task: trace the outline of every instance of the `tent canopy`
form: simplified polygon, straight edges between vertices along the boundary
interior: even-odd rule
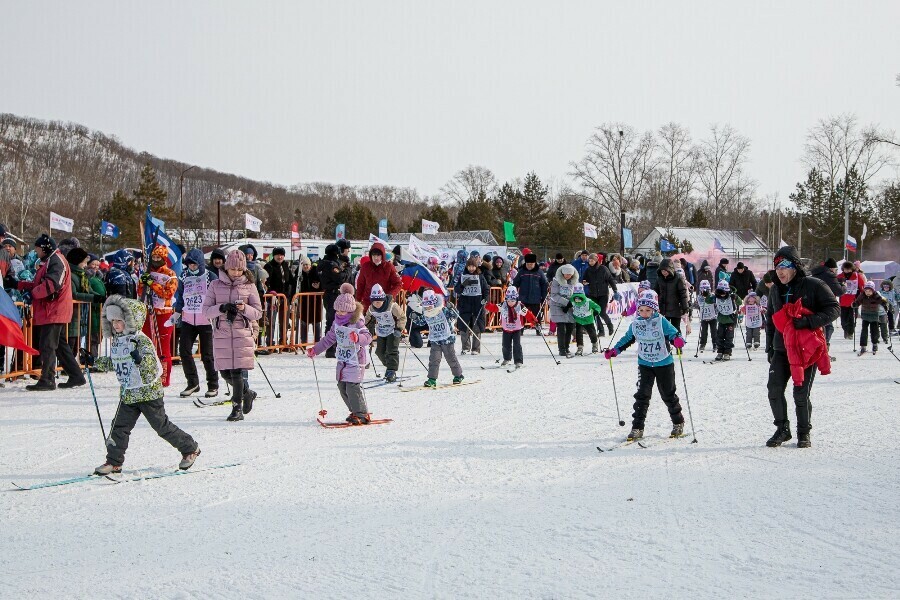
[[[863,261],[860,266],[867,279],[881,280],[890,278],[900,274],[900,265],[895,261]]]

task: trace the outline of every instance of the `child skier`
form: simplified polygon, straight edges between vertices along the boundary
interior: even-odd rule
[[[165,411],[162,378],[163,370],[153,343],[141,330],[146,318],[146,307],[143,303],[116,294],[107,299],[103,307],[102,327],[104,336],[110,340],[110,356],[97,359],[107,370],[114,370],[120,385],[120,400],[107,441],[107,461],[93,472],[98,475],[120,474],[131,433],[142,413],[157,434],[168,442],[183,455],[178,467],[184,471],[191,467],[200,453],[199,447],[192,437],[169,421]]]
[[[456,305],[460,318],[465,324],[460,329],[462,344],[461,354],[465,354],[471,349],[472,355],[478,355],[480,351],[480,340],[478,336],[485,330],[485,322],[484,307],[489,297],[490,289],[487,280],[481,271],[478,258],[472,257],[467,260],[465,268],[455,288],[456,300]]]
[[[862,324],[860,339],[860,348],[858,355],[866,354],[869,331],[871,331],[873,354],[877,352],[878,347],[880,314],[883,309],[886,315],[887,301],[877,293],[874,281],[867,281],[864,285],[862,293],[852,303],[853,308],[859,307]]]
[[[367,363],[366,347],[371,343],[372,337],[365,325],[362,304],[355,300],[353,285],[344,282],[340,287],[340,294],[334,302],[335,317],[331,328],[321,340],[307,350],[307,354],[311,359],[336,344],[336,370],[337,386],[342,398],[351,414],[345,420],[352,425],[367,425],[371,419],[361,385]]]
[[[669,347],[669,342],[680,352],[686,342],[670,322],[659,314],[659,304],[656,294],[650,290],[640,294],[637,301],[637,316],[619,341],[603,355],[608,360],[614,358],[636,341],[638,345],[638,364],[639,376],[635,396],[632,430],[626,441],[634,441],[642,438],[654,380],[661,396],[668,409],[673,425],[670,437],[679,437],[683,435],[684,419],[676,389],[674,362]]]
[[[599,348],[595,316],[604,312],[600,305],[585,296],[584,285],[576,284],[573,289],[573,293],[571,297],[572,306],[572,313],[575,323],[575,332],[577,349],[575,355],[582,356],[584,352],[583,334],[586,330],[592,345],[591,353],[599,353]]]
[[[461,384],[464,379],[462,368],[455,353],[455,336],[453,332],[454,321],[459,317],[456,312],[445,306],[443,296],[436,294],[431,290],[426,290],[423,295],[421,303],[423,310],[423,315],[428,327],[428,338],[430,346],[430,353],[427,379],[423,386],[433,388],[437,387],[437,380],[442,356],[448,363],[454,376],[452,384]]]
[[[505,366],[514,361],[515,368],[521,368],[524,363],[521,341],[523,329],[526,323],[534,324],[536,319],[533,313],[523,304],[519,300],[518,289],[511,284],[505,291],[505,301],[500,308],[492,304],[488,305],[488,310],[499,313],[499,318],[502,329],[502,346],[503,360],[500,366]]]
[[[740,309],[740,313],[744,315],[745,319],[746,337],[746,348],[758,349],[760,345],[760,330],[763,326],[763,310],[758,297],[755,291],[749,291],[744,299],[744,303]]]
[[[898,305],[900,305],[900,290],[895,290],[891,280],[885,278],[880,285],[880,294],[888,303],[888,309],[887,313],[888,321],[888,338],[895,333],[897,320],[900,320],[900,313],[898,313]]]
[[[717,318],[714,302],[714,298],[711,289],[709,281],[705,279],[701,279],[699,285],[700,292],[698,301],[701,323],[699,345],[699,352],[704,352],[708,337],[711,341],[712,351],[716,353],[718,346]],[[713,302],[708,302],[712,298]]]
[[[721,279],[718,284],[714,295],[706,299],[706,303],[714,305],[717,317],[717,350],[716,361],[730,361],[734,345],[734,330],[736,323],[736,314],[741,302],[731,290],[727,279]]]
[[[407,320],[405,310],[390,297],[386,295],[381,285],[376,283],[372,288],[370,294],[370,305],[366,314],[365,322],[377,336],[375,353],[381,361],[385,367],[385,380],[392,383],[396,381],[396,372],[399,367],[399,349],[400,339]]]

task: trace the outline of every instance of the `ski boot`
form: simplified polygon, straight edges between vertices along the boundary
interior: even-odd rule
[[[427,388],[436,388],[437,386],[436,379],[430,378],[428,378],[423,385]]]
[[[519,369],[524,367],[524,363],[515,363],[515,369]]]
[[[754,342],[753,347],[754,350],[758,350],[760,346],[760,343],[758,342]]]
[[[866,354],[867,350],[865,347],[861,347],[857,354],[857,356],[861,356],[865,354]]]
[[[570,350],[566,350],[562,355],[569,359],[573,358],[574,356],[574,355]]]
[[[583,346],[578,346],[575,353],[575,356],[583,356],[584,352]]]
[[[730,361],[732,357],[732,355],[730,354],[723,354],[722,359],[724,361]]]
[[[807,448],[811,447],[810,435],[808,431],[805,433],[798,433],[798,437],[797,448]]]
[[[626,438],[626,441],[631,442],[636,441],[643,438],[643,429],[633,428]]]
[[[247,389],[244,394],[243,401],[242,411],[245,415],[252,411],[253,402],[257,396],[257,394],[254,390]]]
[[[878,349],[878,345],[877,344],[873,344],[872,348],[872,352],[873,356],[877,354]]]
[[[347,417],[346,421],[352,425],[365,425],[369,424],[371,418],[370,414],[359,415],[359,414],[352,413]]]
[[[452,382],[455,386],[462,383],[464,379],[464,375],[460,375],[458,376],[454,376]]]
[[[596,354],[600,352],[599,346],[599,342],[596,342],[592,344],[592,348],[591,352],[594,354]]]
[[[699,353],[704,353],[705,349],[705,345],[699,347]]]
[[[391,370],[387,370],[385,373],[385,377],[384,378],[388,383],[392,383],[396,381],[397,377],[395,371]]]
[[[213,398],[218,396],[218,387],[209,387],[205,395],[206,398]]]
[[[179,470],[188,470],[194,463],[197,458],[201,453],[199,446],[192,452],[183,455],[179,465]]]
[[[748,343],[745,344],[745,346],[748,350],[749,349],[752,347],[752,344],[748,342]]]
[[[480,349],[473,349],[471,352],[472,355],[480,355]]]
[[[766,447],[780,447],[783,443],[792,439],[789,424],[785,424],[777,429],[773,435],[766,443]]]
[[[503,360],[500,364],[501,368],[502,367],[509,365],[511,361],[509,360]]]
[[[244,416],[241,403],[237,402],[233,402],[233,406],[231,414],[227,417],[226,421],[239,421],[244,419]]]
[[[189,397],[200,390],[199,384],[191,384],[189,383],[185,389],[180,392],[180,397],[184,398]]]
[[[718,353],[715,358],[714,360],[720,362],[724,360],[724,354],[722,353]]]
[[[466,349],[462,349],[460,354],[463,355],[467,355],[469,352],[470,351]]]
[[[112,474],[120,474],[122,470],[122,466],[117,466],[112,464],[107,461],[102,465],[95,468],[94,473],[95,475],[104,476]]]
[[[673,424],[673,428],[670,434],[669,438],[681,438],[684,434],[684,422],[681,423]]]

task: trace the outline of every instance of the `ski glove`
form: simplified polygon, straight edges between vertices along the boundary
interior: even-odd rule
[[[799,330],[800,329],[810,329],[811,327],[808,317],[800,317],[793,319],[794,328]]]
[[[151,275],[149,273],[144,273],[140,278],[140,280],[144,285],[148,285],[152,283],[153,279]]]
[[[134,346],[133,350],[130,352],[130,356],[135,364],[139,366],[142,361],[142,356],[139,349],[138,345],[136,341],[131,341]]]
[[[681,336],[677,336],[672,342],[672,344],[675,348],[680,349],[684,347],[685,345],[685,340]]]
[[[306,351],[307,356],[311,359],[313,359],[316,355],[316,353],[314,347],[309,347]]]
[[[563,311],[566,312],[568,312],[572,310],[573,306],[572,302],[570,301],[563,307]]]
[[[616,301],[620,301],[622,297],[620,293],[616,292],[613,295],[613,299]]]
[[[482,299],[481,302],[481,306],[484,306],[487,302],[487,300],[486,299]]]
[[[616,348],[609,348],[609,349],[605,351],[604,356],[607,360],[612,360],[610,359],[617,357],[620,351]]]

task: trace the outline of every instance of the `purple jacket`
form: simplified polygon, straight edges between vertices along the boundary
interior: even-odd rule
[[[219,278],[210,284],[202,304],[203,315],[211,322],[213,333],[213,346],[215,366],[216,370],[239,369],[254,369],[255,343],[252,324],[263,316],[262,307],[256,286],[250,274],[246,270],[244,274],[233,282],[224,269],[219,273]],[[237,303],[244,301],[244,310],[237,315],[233,322],[229,322],[225,314],[221,312],[219,307],[226,303]]]
[[[352,316],[347,326],[352,328],[355,324],[359,338],[357,345],[357,357],[359,366],[353,365],[338,361],[336,368],[336,378],[338,382],[361,383],[364,378],[367,361],[366,349],[372,340],[372,335],[365,326],[365,322],[362,316],[362,305],[357,302],[357,309]],[[318,355],[336,343],[337,339],[335,329],[337,322],[333,326],[319,342],[315,344],[314,351]]]

